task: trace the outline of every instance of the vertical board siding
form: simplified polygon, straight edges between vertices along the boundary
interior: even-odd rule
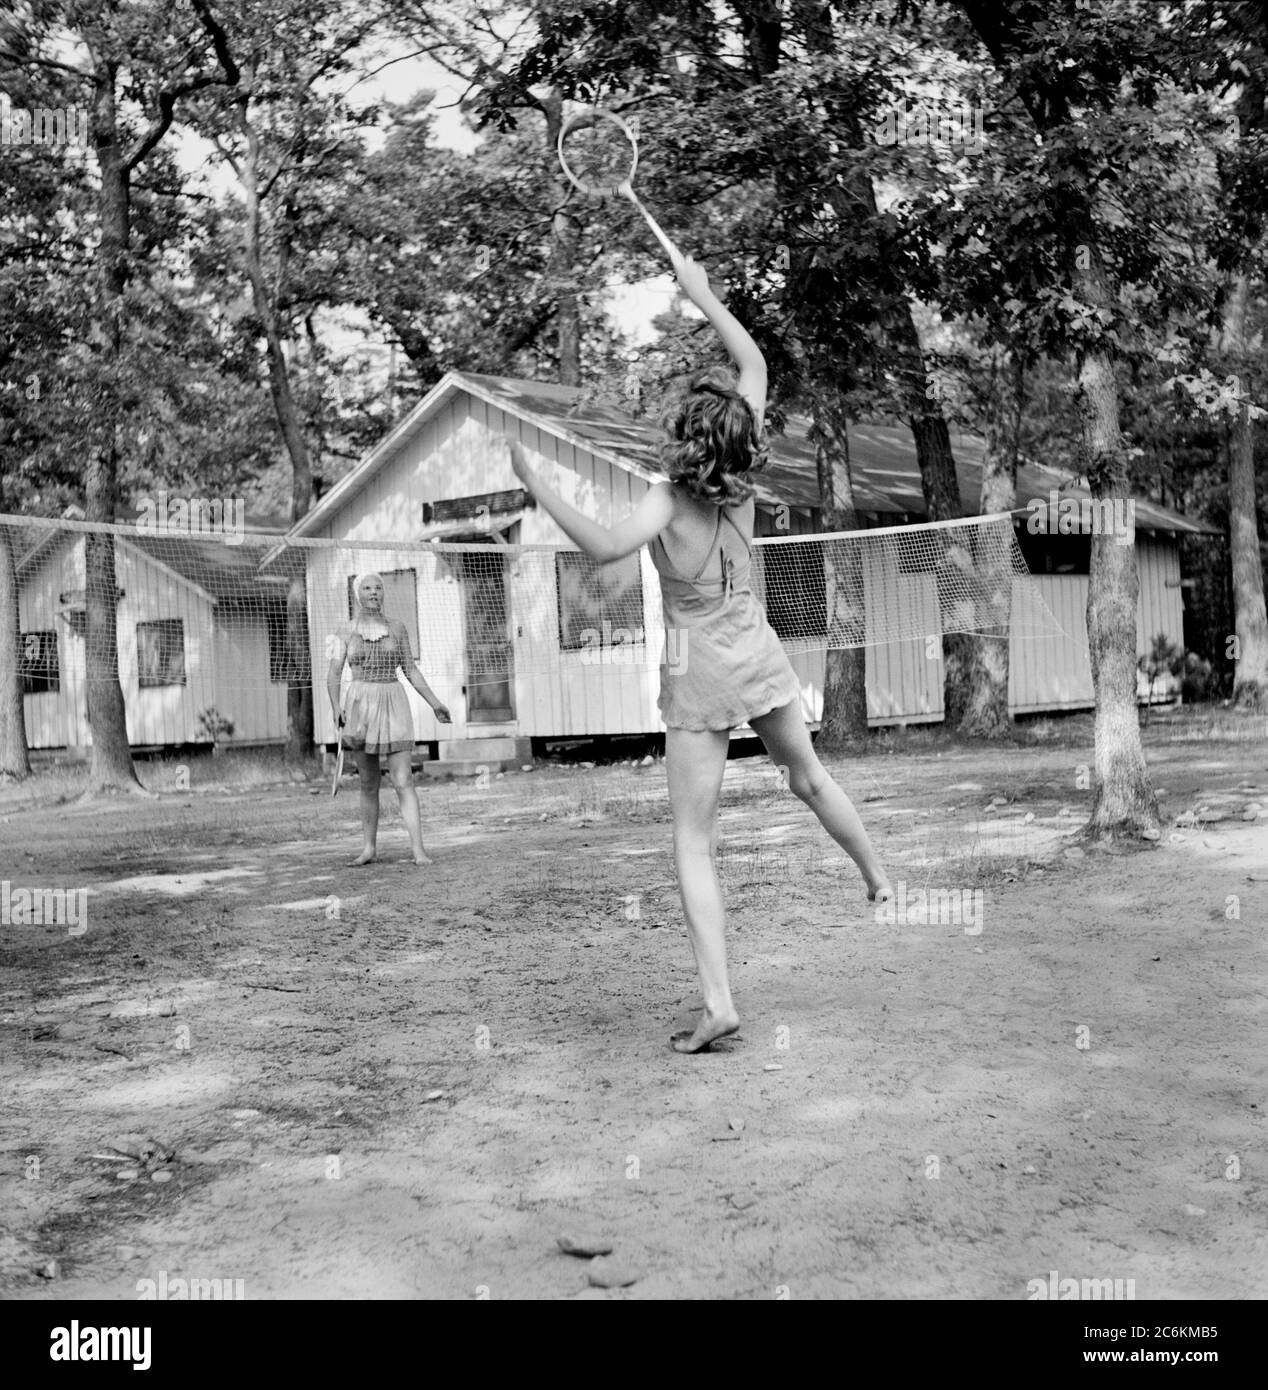
[[[1163,634],[1174,644],[1183,647],[1183,605],[1179,551],[1175,543],[1142,536],[1138,532],[1136,545],[1140,590],[1137,611],[1137,655],[1144,655],[1151,649],[1156,635]]]
[[[1009,706],[1013,713],[1037,712],[1042,710],[1083,708],[1094,704],[1086,623],[1088,587],[1087,575],[1033,575],[1029,582],[1037,586],[1041,597],[1066,635],[1031,637],[1010,636],[1009,652]],[[1014,607],[1018,589],[1014,588]]]
[[[513,633],[517,638],[517,732],[533,736],[558,737],[650,732],[661,728],[656,702],[659,686],[657,661],[663,641],[663,623],[654,568],[645,549],[640,552],[645,647],[630,649],[635,660],[623,660],[623,651],[606,652],[596,661],[592,652],[560,652],[557,584],[553,560],[541,556],[526,561],[521,584],[512,583]],[[646,492],[649,484],[551,434],[524,426],[524,443],[545,477],[571,503],[608,526],[626,517]],[[525,514],[521,537],[525,544],[571,544],[549,516],[539,507]],[[517,424],[495,411],[490,413],[490,448],[496,449]],[[549,653],[554,669],[548,672],[528,670],[530,652],[540,665],[542,653]]]
[[[199,740],[199,715],[205,710],[220,708],[214,633],[214,608],[210,599],[188,580],[116,537],[116,582],[124,595],[117,608],[118,672],[124,699],[127,736],[133,746],[170,745]],[[61,690],[24,697],[29,747],[88,747],[92,742],[87,720],[84,639],[75,635],[61,611],[60,593],[85,588],[85,539],[78,535],[59,545],[22,585],[20,615],[22,631],[51,630],[57,632]],[[140,688],[138,671],[137,624],[174,618],[182,622],[185,683]]]
[[[129,742],[134,745],[176,744],[201,740],[199,715],[217,707],[212,603],[190,583],[117,538],[116,549],[117,583],[125,592],[118,610],[119,677],[124,696]],[[179,619],[183,626],[185,683],[140,688],[137,625],[163,619]]]
[[[935,576],[899,573],[880,556],[869,552],[864,556],[864,598],[868,639],[867,682],[869,722],[927,721],[941,718],[943,710],[943,663],[941,649],[941,622]],[[905,630],[921,631],[935,640],[886,641],[888,621],[901,621]]]
[[[226,744],[283,740],[287,732],[287,682],[270,680],[269,643],[267,624],[262,614],[249,611],[237,611],[222,605],[217,609],[215,633],[215,666],[217,681],[216,708],[234,724],[233,733],[224,737]]]
[[[38,567],[24,579],[19,588],[19,632],[53,631],[56,635],[60,680],[58,691],[24,695],[24,711],[28,747],[35,749],[86,747],[90,741],[86,715],[85,643],[59,614],[59,594],[84,587],[84,544],[69,534],[52,542]]]

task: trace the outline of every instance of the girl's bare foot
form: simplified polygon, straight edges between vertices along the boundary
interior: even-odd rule
[[[682,1032],[671,1037],[671,1044],[676,1052],[691,1054],[708,1049],[713,1042],[722,1037],[736,1033],[740,1025],[739,1015],[733,1009],[721,1014],[712,1014],[705,1010],[692,1033]]]
[[[354,867],[366,865],[376,861],[376,850],[373,848],[365,848],[357,858],[350,862],[350,866]]]
[[[868,882],[868,902],[884,903],[892,900],[894,895],[888,876],[882,875]]]
[[[416,866],[428,866],[433,864],[434,860],[423,851],[414,853],[413,862]]]

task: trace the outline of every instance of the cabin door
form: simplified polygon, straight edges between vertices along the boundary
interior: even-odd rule
[[[457,557],[463,617],[465,684],[468,725],[513,722],[514,718],[513,653],[510,622],[509,555],[503,547],[490,541],[478,551],[464,551]]]

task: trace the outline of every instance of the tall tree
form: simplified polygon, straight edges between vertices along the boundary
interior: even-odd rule
[[[1268,710],[1268,623],[1256,497],[1254,417],[1250,396],[1254,386],[1263,381],[1264,337],[1255,338],[1249,309],[1254,279],[1262,277],[1265,230],[1268,219],[1268,29],[1268,4],[1254,0],[1229,7],[1231,49],[1217,67],[1236,81],[1234,108],[1234,150],[1221,159],[1222,183],[1231,213],[1225,260],[1230,263],[1224,304],[1223,347],[1243,385],[1244,399],[1239,401],[1228,430],[1229,539],[1234,603],[1234,704],[1247,709]]]
[[[1159,43],[1156,11],[1152,24],[1141,6],[1105,0],[1093,24],[1087,11],[1070,3],[1057,8],[1030,0],[959,0],[961,9],[1000,72],[1020,98],[1041,141],[1048,168],[1049,187],[1063,239],[1071,310],[1077,377],[1076,405],[1082,433],[1082,465],[1094,502],[1125,507],[1130,490],[1127,449],[1121,430],[1116,338],[1118,287],[1097,212],[1102,187],[1116,172],[1107,160],[1105,124],[1122,104],[1125,84],[1133,100],[1114,134],[1126,146],[1128,130],[1153,99],[1159,79],[1149,41]],[[1147,774],[1136,704],[1136,629],[1139,586],[1134,543],[1124,544],[1105,527],[1092,534],[1087,619],[1095,701],[1095,789],[1088,831],[1100,835],[1158,833],[1158,803]]]
[[[866,737],[868,730],[865,651],[864,641],[866,618],[860,601],[864,592],[861,559],[856,548],[834,549],[825,545],[824,559],[827,638],[830,644],[825,655],[825,679],[819,745],[826,751],[840,751]],[[822,382],[813,393],[811,436],[814,444],[821,506],[821,525],[827,533],[859,530],[849,458],[848,405]]]
[[[107,386],[98,403],[101,420],[83,460],[87,520],[113,524],[119,499],[119,474],[129,394],[126,361],[133,315],[129,291],[134,275],[133,182],[160,163],[159,148],[170,131],[179,102],[224,78],[209,40],[205,0],[191,0],[190,6],[111,0],[92,5],[70,1],[32,4],[22,25],[11,24],[0,39],[0,61],[55,74],[75,104],[87,108],[98,173],[96,271],[91,342]],[[142,791],[131,758],[118,668],[115,551],[111,533],[97,531],[86,534],[86,683],[88,718],[93,737],[88,794],[117,790]],[[80,62],[69,62],[61,55],[68,49]]]

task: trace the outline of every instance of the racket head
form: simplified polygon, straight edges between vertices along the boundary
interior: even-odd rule
[[[342,733],[340,729],[338,749],[331,785],[331,798],[337,796],[340,786],[344,763],[344,746]]]
[[[557,143],[557,154],[564,173],[578,189],[589,196],[603,197],[629,192],[637,168],[638,154],[637,138],[628,123],[615,113],[604,108],[595,107],[572,116],[562,125]]]

